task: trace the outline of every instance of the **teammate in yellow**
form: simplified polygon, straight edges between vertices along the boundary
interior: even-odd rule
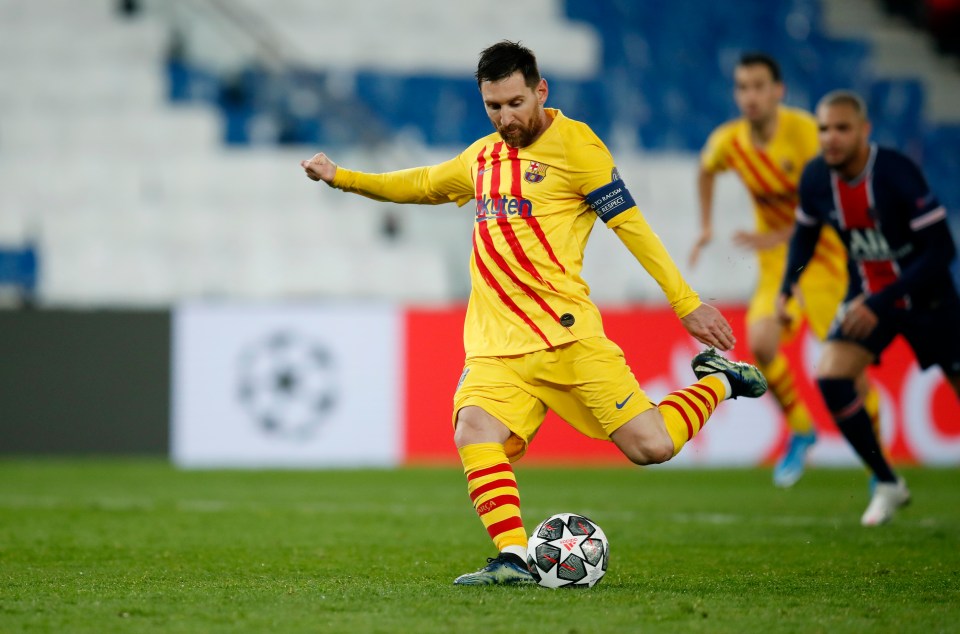
[[[702,151],[698,183],[701,217],[701,233],[690,254],[690,265],[696,265],[702,250],[712,239],[713,196],[716,174],[732,169],[739,175],[754,202],[755,231],[736,231],[733,242],[758,254],[759,280],[747,312],[748,344],[784,414],[791,433],[787,448],[773,470],[775,485],[789,488],[803,475],[806,455],[817,439],[809,409],[797,393],[794,383],[794,373],[780,347],[793,336],[802,320],[796,318],[787,332],[777,317],[776,303],[785,266],[788,240],[793,231],[798,200],[798,181],[805,164],[819,154],[818,125],[810,113],[781,105],[785,92],[778,63],[763,53],[743,54],[734,71],[734,97],[742,116],[715,129]],[[847,280],[846,251],[835,230],[824,231],[800,284],[796,299],[788,309],[794,317],[805,316],[816,336],[823,339],[842,299]],[[875,418],[880,399],[871,389],[871,407]]]
[[[500,553],[481,569],[458,577],[454,583],[466,585],[528,583],[533,580],[525,562],[527,536],[521,520],[518,487],[510,463],[520,458],[550,409],[588,437],[611,440],[632,462],[643,465],[667,461],[698,433],[721,400],[738,396],[759,397],[767,384],[756,367],[728,361],[711,349],[696,356],[692,367],[699,381],[671,394],[657,405],[648,399],[627,365],[621,350],[605,337],[599,313],[580,274],[585,244],[598,216],[617,235],[659,283],[684,327],[700,342],[726,350],[735,343],[730,325],[716,309],[699,301],[638,209],[615,167],[609,151],[589,127],[545,106],[548,85],[540,76],[532,51],[506,40],[482,51],[476,76],[485,108],[495,130],[449,161],[437,165],[375,175],[340,169],[322,153],[301,163],[308,176],[342,190],[385,201],[431,204],[454,202],[476,210],[470,266],[472,285],[464,331],[466,361],[454,398],[454,439],[462,460],[473,505]]]

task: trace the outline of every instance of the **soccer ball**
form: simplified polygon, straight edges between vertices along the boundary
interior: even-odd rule
[[[581,515],[569,513],[561,513],[549,517],[536,527],[528,542],[527,559],[528,567],[539,585],[550,588],[569,587],[589,588],[595,585],[605,575],[609,560],[609,543],[603,531],[596,523]]]

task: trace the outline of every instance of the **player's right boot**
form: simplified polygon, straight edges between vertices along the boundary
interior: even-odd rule
[[[496,558],[488,558],[487,565],[475,572],[462,575],[453,580],[455,585],[515,585],[535,583],[535,579],[529,571],[525,562],[518,556],[514,554],[501,552]]]
[[[911,500],[911,495],[904,481],[901,477],[897,482],[877,482],[870,502],[861,519],[861,525],[866,526],[874,526],[884,524],[891,520],[896,510],[908,504]]]
[[[773,477],[775,487],[788,488],[794,485],[802,476],[805,470],[806,456],[808,452],[816,442],[816,434],[812,431],[807,434],[791,433],[786,452],[774,468]]]
[[[742,395],[753,399],[762,395],[767,391],[767,380],[756,366],[743,362],[732,362],[721,355],[711,346],[694,357],[691,366],[698,380],[710,374],[720,372],[726,376],[731,386],[731,399]]]

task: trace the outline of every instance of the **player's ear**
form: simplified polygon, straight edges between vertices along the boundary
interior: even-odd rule
[[[542,106],[544,105],[548,96],[549,91],[546,79],[541,78],[541,79],[536,89],[536,91],[538,98],[538,103]]]

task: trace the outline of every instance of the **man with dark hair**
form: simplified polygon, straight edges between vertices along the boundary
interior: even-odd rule
[[[734,243],[757,253],[760,276],[746,316],[748,344],[779,405],[790,432],[786,446],[772,473],[775,485],[788,488],[796,483],[804,473],[806,456],[816,439],[812,415],[795,387],[795,373],[781,347],[795,337],[804,316],[817,337],[823,339],[843,295],[836,282],[845,279],[845,253],[838,235],[831,229],[824,231],[800,288],[798,301],[791,301],[789,309],[796,317],[786,329],[776,317],[776,301],[786,259],[786,243],[793,229],[799,176],[805,164],[819,153],[815,119],[807,112],[782,105],[784,88],[778,63],[765,53],[745,53],[734,70],[734,98],[742,117],[719,126],[711,135],[702,152],[698,183],[702,229],[690,255],[690,266],[695,265],[703,248],[712,240],[713,200],[716,174],[731,169],[737,172],[753,199],[756,230],[735,232]],[[875,390],[868,390],[868,408],[878,422],[879,398]]]
[[[782,85],[782,73],[778,62],[772,57],[766,53],[755,51],[743,53],[740,57],[737,64],[737,68],[765,67],[773,83]]]
[[[437,165],[375,175],[340,169],[322,153],[300,163],[309,177],[345,191],[399,203],[471,203],[476,218],[470,267],[472,286],[464,329],[465,365],[454,396],[454,439],[464,467],[471,501],[500,554],[479,571],[459,576],[454,583],[466,585],[528,583],[533,579],[525,563],[527,537],[520,515],[519,491],[510,463],[520,458],[542,423],[548,407],[587,437],[610,440],[634,463],[644,465],[668,461],[699,432],[721,400],[738,396],[757,397],[766,390],[766,381],[755,367],[728,361],[711,349],[696,356],[692,365],[698,381],[655,404],[644,394],[618,346],[604,336],[600,315],[580,274],[585,244],[598,216],[617,235],[661,286],[683,326],[702,343],[728,351],[735,343],[730,325],[714,307],[704,304],[688,285],[634,203],[603,142],[585,125],[544,106],[549,88],[539,74],[532,51],[506,40],[481,52],[477,75],[481,97],[495,132],[479,140],[453,159]]]
[[[939,364],[955,392],[960,395],[960,300],[948,267],[957,252],[948,228],[945,209],[931,192],[920,170],[904,154],[869,143],[870,125],[863,99],[851,91],[835,91],[822,98],[816,110],[822,154],[807,165],[801,178],[796,230],[790,244],[789,257],[778,303],[779,315],[786,323],[792,318],[784,308],[796,285],[804,276],[822,228],[829,225],[839,232],[848,250],[849,279],[845,300],[830,331],[817,366],[819,388],[841,432],[878,481],[860,523],[868,527],[888,522],[899,507],[908,503],[911,496],[902,478],[898,478],[882,454],[875,431],[864,407],[864,385],[860,380],[869,364],[878,362],[881,354],[897,334],[903,334],[923,368]]]

